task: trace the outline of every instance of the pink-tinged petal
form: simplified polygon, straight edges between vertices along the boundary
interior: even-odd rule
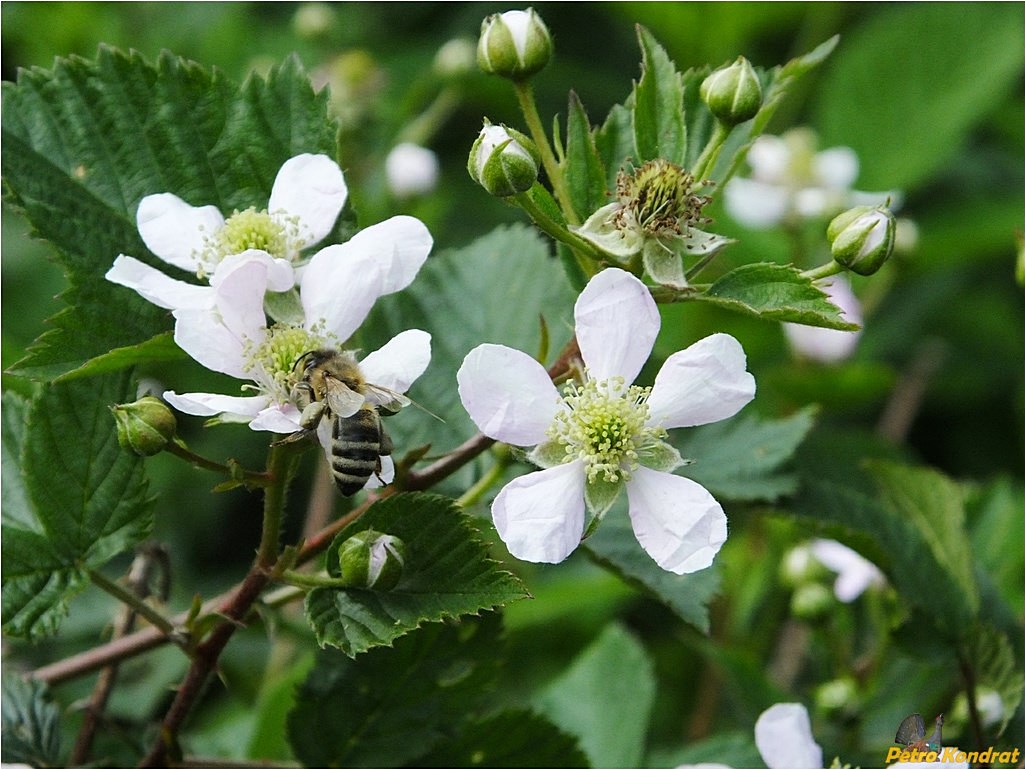
[[[746,357],[741,344],[730,335],[720,333],[711,335],[672,355],[666,360],[657,375],[648,402],[650,413],[649,423],[667,428],[696,426],[718,421],[732,416],[752,400],[756,390],[755,378],[746,371]]]
[[[306,266],[302,274],[300,286],[300,296],[305,313],[307,329],[318,323],[323,324],[323,332],[334,333],[343,344],[365,320],[377,298],[383,294],[380,267],[373,259],[367,257],[355,258],[345,253],[343,245],[331,245],[319,251]]]
[[[273,257],[265,251],[256,249],[250,249],[240,253],[227,256],[218,264],[210,279],[210,284],[215,287],[219,286],[225,276],[232,273],[241,265],[247,262],[255,261],[264,265],[266,276],[265,291],[280,292],[288,291],[295,285],[296,281],[295,271],[291,262],[285,259]]]
[[[205,240],[224,226],[224,218],[215,206],[193,207],[170,192],[143,197],[137,212],[137,227],[146,246],[157,256],[171,264],[191,272],[196,272],[200,263],[198,257],[204,247]]]
[[[171,278],[164,273],[130,256],[119,255],[112,266],[104,276],[107,280],[134,290],[148,301],[160,307],[172,310],[185,307],[196,308],[212,307],[214,300],[214,291],[210,287],[191,284]]]
[[[617,268],[607,268],[593,277],[577,299],[574,312],[576,335],[582,356],[591,378],[601,380],[620,375],[630,384],[634,381],[648,357],[660,327],[660,315],[647,287],[633,275]]]
[[[301,429],[300,422],[300,412],[296,406],[290,403],[277,404],[271,402],[267,407],[259,412],[250,423],[250,429],[261,431],[269,431],[277,433],[292,433]]]
[[[822,749],[813,738],[809,716],[805,707],[798,703],[779,703],[764,711],[757,720],[755,727],[755,744],[768,768],[823,768]]]
[[[532,562],[557,563],[567,558],[579,544],[583,536],[585,515],[584,489],[585,479],[583,464],[578,461],[521,476],[508,483],[497,495],[492,506],[493,520],[499,535],[512,555],[519,559]]]
[[[689,479],[639,466],[627,484],[629,514],[634,532],[641,546],[663,569],[678,574],[691,573],[709,567],[727,536],[726,517],[720,505],[704,487]]]
[[[381,293],[388,294],[404,289],[413,281],[432,248],[433,240],[426,226],[418,219],[408,216],[396,216],[360,231],[342,246],[346,259],[357,257],[370,257],[379,265],[382,278]]]
[[[400,393],[405,393],[417,378],[421,376],[430,362],[431,352],[431,334],[420,330],[407,330],[397,335],[380,349],[369,354],[358,364],[367,382]]]
[[[330,232],[347,198],[347,188],[342,171],[332,159],[325,155],[301,154],[286,161],[279,170],[273,185],[267,211],[273,215],[283,212],[288,216],[298,218],[303,247],[319,242]]]
[[[209,416],[221,414],[226,414],[249,419],[254,417],[268,406],[269,400],[268,396],[239,397],[220,394],[200,393],[192,393],[178,394],[173,391],[163,392],[163,398],[176,409],[187,414],[202,416]]]
[[[546,440],[546,432],[561,407],[560,396],[544,368],[535,360],[523,352],[497,344],[482,344],[471,351],[465,358],[457,374],[458,391],[464,407],[474,422],[483,433],[498,440],[517,446],[532,446]]]
[[[724,204],[727,211],[734,220],[749,228],[758,230],[771,228],[780,223],[787,214],[790,203],[789,191],[784,187],[755,180],[736,177],[729,181],[724,190]]]

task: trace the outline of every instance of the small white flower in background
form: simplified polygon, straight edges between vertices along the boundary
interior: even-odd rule
[[[755,726],[755,739],[756,745],[768,768],[823,768],[822,749],[813,737],[808,712],[804,705],[797,703],[779,703],[769,708],[760,715]]]
[[[730,335],[716,333],[667,358],[650,389],[631,385],[648,357],[660,326],[659,312],[646,286],[630,273],[612,267],[594,276],[575,303],[575,330],[585,369],[583,383],[568,385],[561,395],[541,364],[523,352],[495,344],[480,345],[468,354],[456,375],[462,404],[484,434],[517,447],[534,447],[528,458],[543,469],[512,480],[499,492],[492,505],[493,522],[512,556],[531,562],[559,563],[570,555],[626,488],[632,528],[643,549],[664,569],[681,575],[709,567],[727,535],[724,511],[707,490],[695,482],[670,472],[685,463],[677,451],[664,441],[667,429],[705,424],[731,417],[754,398],[755,388],[741,345]]]
[[[302,354],[318,348],[342,346],[364,320],[377,298],[409,286],[430,250],[433,241],[424,224],[411,217],[395,217],[395,226],[385,232],[372,228],[357,233],[349,242],[324,248],[313,257],[302,274],[299,296],[303,316],[290,323],[267,324],[264,307],[270,272],[266,261],[237,259],[231,270],[219,271],[210,306],[175,309],[175,342],[201,365],[245,381],[243,389],[256,391],[254,396],[165,392],[164,399],[184,413],[206,416],[219,415],[222,421],[248,422],[252,429],[288,433],[299,429],[299,411],[289,399],[298,374],[294,366]],[[415,329],[403,333],[359,363],[366,380],[402,393],[426,368],[430,355],[430,334]]]
[[[294,265],[302,250],[319,242],[330,232],[347,198],[348,191],[342,171],[334,161],[323,155],[301,154],[286,161],[277,174],[266,210],[248,209],[225,218],[215,206],[194,207],[172,193],[149,194],[140,202],[136,217],[140,236],[150,251],[165,262],[214,283],[219,268],[240,254],[266,262],[269,267],[269,290],[286,291],[296,284]],[[168,309],[209,306],[212,296],[207,287],[177,280],[133,257],[122,254],[117,257],[105,278],[136,291],[149,301]]]
[[[847,331],[786,322],[781,325],[792,350],[802,358],[825,363],[834,363],[848,359],[853,354],[861,335],[861,330]],[[849,281],[842,275],[835,275],[818,284],[826,294],[830,302],[841,310],[841,318],[845,321],[861,325],[863,320],[860,302],[852,290]]]
[[[882,586],[887,581],[879,568],[852,549],[836,541],[823,539],[817,539],[810,544],[812,554],[820,563],[838,575],[834,584],[834,594],[840,602],[849,603],[853,601],[871,586]]]
[[[409,142],[396,145],[390,152],[386,159],[385,167],[388,186],[393,195],[398,198],[407,198],[427,194],[436,188],[439,174],[439,163],[436,154],[427,148]]]
[[[768,229],[786,221],[814,218],[827,218],[845,209],[858,205],[881,205],[890,200],[890,207],[896,210],[901,200],[897,191],[863,192],[851,189],[858,175],[859,163],[856,153],[849,147],[834,147],[817,152],[817,138],[810,129],[798,128],[779,136],[763,135],[756,139],[746,157],[752,170],[750,178],[736,177],[730,180],[724,190],[724,202],[728,212],[736,221],[752,229]]]

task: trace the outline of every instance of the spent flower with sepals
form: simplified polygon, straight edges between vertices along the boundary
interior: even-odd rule
[[[225,217],[214,205],[194,207],[172,193],[149,194],[139,203],[136,218],[140,236],[151,252],[168,264],[187,271],[212,285],[217,281],[218,271],[229,271],[241,255],[268,263],[269,289],[275,292],[285,292],[296,284],[296,267],[303,250],[323,240],[331,230],[347,198],[348,192],[342,171],[334,161],[324,155],[302,154],[289,159],[282,165],[273,184],[267,209],[248,208]],[[157,269],[133,257],[121,253],[105,276],[108,280],[135,290],[148,301],[168,309],[209,306],[213,296],[208,287],[174,279]]]
[[[403,289],[410,283],[429,253],[433,241],[423,224],[407,216],[402,230],[387,234],[365,229],[343,244],[322,249],[311,260],[302,274],[298,298],[303,313],[291,323],[276,322],[268,326],[264,305],[270,272],[265,262],[241,259],[212,286],[213,302],[209,307],[175,309],[175,342],[192,357],[207,368],[244,380],[243,389],[257,392],[254,396],[239,396],[205,393],[164,393],[165,399],[182,412],[205,416],[218,415],[220,420],[247,422],[252,429],[288,433],[300,430],[300,412],[290,397],[299,376],[296,361],[311,350],[342,346],[363,322],[377,297]],[[407,330],[359,363],[367,380],[402,394],[425,369],[430,357],[430,335],[420,330]]]
[[[693,258],[697,264],[709,259],[732,240],[704,231],[697,227],[712,221],[703,215],[703,209],[710,199],[700,193],[701,184],[690,172],[666,160],[659,159],[647,162],[632,172],[621,170],[617,178],[616,201],[599,208],[579,227],[571,227],[572,231],[624,266],[633,266],[639,259],[647,274],[658,283],[675,288],[683,288],[688,285],[684,259]]]
[[[678,451],[665,441],[669,429],[705,424],[733,416],[755,396],[755,380],[745,369],[745,353],[735,338],[725,334],[712,335],[667,358],[650,388],[633,384],[651,350],[660,325],[658,310],[645,284],[625,271],[611,267],[592,278],[575,305],[575,328],[584,368],[583,381],[568,384],[561,395],[540,363],[520,351],[501,345],[483,344],[468,353],[457,374],[460,398],[471,418],[485,435],[518,447],[532,447],[528,458],[543,469],[512,480],[499,492],[491,508],[496,529],[513,556],[529,561],[555,563],[565,560],[605,514],[625,489],[633,530],[644,550],[663,568],[681,575],[708,567],[726,537],[726,518],[720,505],[703,486],[671,472],[685,463]]]

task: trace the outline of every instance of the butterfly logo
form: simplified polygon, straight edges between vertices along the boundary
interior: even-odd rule
[[[925,725],[922,716],[917,712],[904,718],[899,726],[895,738],[896,743],[903,745],[912,750],[938,752],[941,746],[942,738],[943,713],[936,717],[934,730],[928,740],[925,736]]]

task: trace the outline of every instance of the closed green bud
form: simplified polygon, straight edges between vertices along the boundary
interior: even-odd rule
[[[857,713],[859,706],[858,686],[853,678],[849,676],[845,676],[828,681],[817,687],[814,693],[814,699],[817,709],[828,714],[840,713],[850,715]]]
[[[134,402],[116,405],[110,407],[116,421],[118,441],[121,447],[141,456],[152,456],[162,451],[175,436],[176,428],[176,420],[173,413],[162,401],[152,396],[146,396]]]
[[[338,551],[341,579],[347,586],[386,591],[390,590],[398,584],[401,578],[405,561],[405,543],[397,537],[372,530],[365,530],[344,541]]]
[[[806,583],[795,590],[792,595],[791,602],[791,611],[794,616],[800,619],[812,621],[820,618],[827,614],[836,604],[836,600],[831,590],[826,586],[820,583]]]
[[[732,64],[717,70],[704,79],[700,87],[700,96],[717,119],[727,126],[733,126],[748,120],[755,116],[762,104],[762,90],[758,77],[749,61],[742,56]]]
[[[468,160],[468,171],[471,177],[493,195],[504,197],[527,191],[538,178],[540,158],[532,141],[522,133],[501,125],[486,124],[471,148]]]
[[[484,72],[516,80],[526,79],[545,67],[552,55],[552,42],[549,30],[532,7],[524,11],[517,10],[488,16],[483,21],[477,49],[477,62]]]
[[[834,260],[848,269],[861,275],[870,275],[879,270],[893,252],[896,226],[893,214],[884,207],[857,206],[835,217],[828,226],[827,235]]]

